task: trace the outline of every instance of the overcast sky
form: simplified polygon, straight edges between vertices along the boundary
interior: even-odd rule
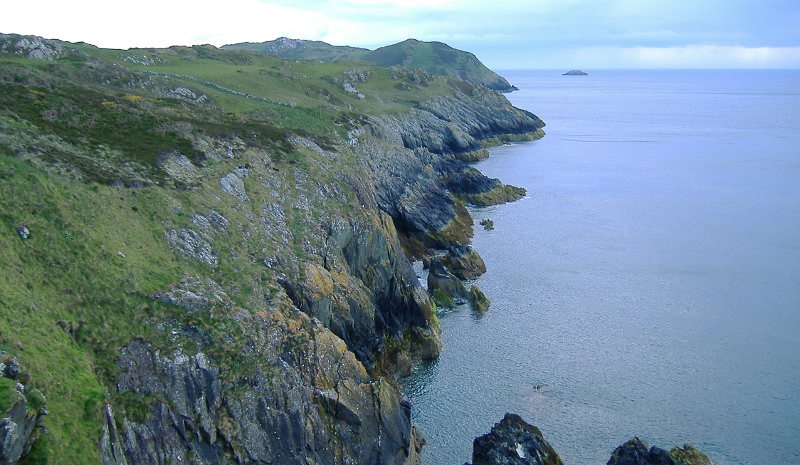
[[[800,1],[796,0],[375,0],[141,0],[121,2],[113,0],[39,0],[4,2],[0,14],[0,32],[29,34],[72,41],[82,41],[108,48],[159,47],[208,43],[219,46],[238,42],[260,42],[284,36],[373,49],[409,38],[447,43],[454,47],[472,52],[492,69],[535,68],[555,69],[648,68],[800,68]]]

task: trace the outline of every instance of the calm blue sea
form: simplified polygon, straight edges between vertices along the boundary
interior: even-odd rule
[[[475,245],[490,270],[476,282],[493,302],[488,314],[479,318],[463,307],[441,315],[444,349],[438,362],[418,368],[403,384],[416,421],[428,440],[423,455],[426,465],[459,465],[471,459],[472,438],[485,433],[507,412],[515,412],[540,428],[568,465],[604,465],[615,447],[636,435],[665,449],[691,442],[719,464],[800,464],[800,71],[596,71],[585,77],[561,76],[559,72],[502,72],[520,91],[508,95],[514,105],[532,111],[547,121],[547,137],[537,142],[496,147],[488,160],[477,165],[485,174],[527,189],[528,197],[515,203],[473,211],[474,220],[493,219],[495,230],[488,232],[476,225]]]

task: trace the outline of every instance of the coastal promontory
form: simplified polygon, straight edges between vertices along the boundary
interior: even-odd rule
[[[0,35],[0,307],[0,365],[25,367],[23,372],[3,377],[0,413],[7,462],[82,464],[243,463],[417,464],[423,441],[395,379],[421,360],[436,358],[441,348],[436,305],[413,271],[411,259],[429,258],[444,250],[443,267],[468,278],[483,271],[477,252],[468,248],[473,226],[467,204],[512,200],[519,192],[470,168],[468,162],[485,157],[488,145],[542,137],[544,123],[531,113],[513,107],[501,93],[482,84],[413,67],[376,65],[365,61],[288,59],[257,52],[203,46],[115,50],[30,36]]]

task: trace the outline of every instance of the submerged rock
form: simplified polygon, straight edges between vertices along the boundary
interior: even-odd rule
[[[470,302],[474,311],[478,313],[483,314],[487,312],[490,305],[490,301],[485,295],[477,286],[473,285],[470,289]]]

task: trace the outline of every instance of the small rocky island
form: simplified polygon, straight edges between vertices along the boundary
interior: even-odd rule
[[[527,423],[518,415],[507,413],[501,421],[493,426],[489,433],[474,439],[473,447],[472,465],[561,465],[564,463],[550,444],[546,441],[538,428]],[[707,456],[692,446],[686,445],[682,448],[674,448],[668,452],[657,447],[650,447],[639,438],[634,438],[614,450],[606,465],[710,465],[711,462]]]
[[[581,70],[571,70],[563,74],[563,75],[568,76],[585,76],[589,74]]]

